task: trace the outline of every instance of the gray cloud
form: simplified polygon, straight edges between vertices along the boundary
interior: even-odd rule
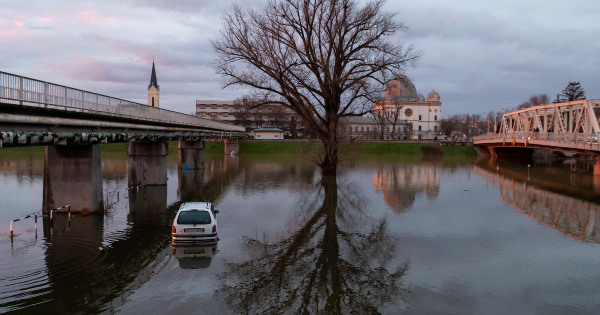
[[[248,91],[221,88],[221,78],[214,74],[213,61],[216,57],[209,41],[218,36],[223,12],[231,8],[233,1],[157,0],[111,0],[100,3],[90,1],[72,2],[29,0],[4,4],[0,16],[0,45],[11,49],[0,49],[0,70],[28,76],[142,102],[146,99],[146,88],[153,56],[155,57],[161,90],[161,106],[189,113],[196,99],[233,99]],[[425,94],[434,89],[442,96],[444,116],[464,112],[474,113],[516,106],[533,94],[546,93],[552,97],[563,89],[569,81],[580,81],[589,98],[600,98],[597,83],[600,78],[596,70],[600,64],[598,33],[600,25],[593,23],[600,15],[600,4],[593,1],[580,1],[575,4],[556,0],[540,2],[508,0],[501,3],[465,0],[418,3],[403,1],[388,1],[385,8],[398,14],[398,18],[411,28],[407,34],[398,34],[397,40],[413,44],[424,53],[419,64],[407,73],[421,93]],[[239,4],[250,7],[261,7],[266,0],[251,0]]]

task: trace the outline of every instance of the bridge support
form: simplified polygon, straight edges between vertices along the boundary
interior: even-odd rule
[[[127,152],[129,156],[129,173],[128,182],[129,186],[142,185],[167,185],[167,176],[166,157],[168,154],[168,146],[167,142],[128,142],[128,148]]]
[[[204,152],[203,152],[205,145],[205,141],[178,141],[178,149],[179,153],[178,168],[185,170],[204,170]]]
[[[101,161],[100,148],[98,144],[93,145],[51,146],[45,146],[43,195],[43,211],[49,211],[70,204],[71,211],[85,214],[104,211]],[[67,211],[66,208],[58,211]]]
[[[600,176],[600,156],[595,156],[594,159],[593,174],[596,176]]]
[[[225,139],[224,142],[224,150],[225,155],[235,155],[239,154],[240,141],[236,138],[237,139]]]

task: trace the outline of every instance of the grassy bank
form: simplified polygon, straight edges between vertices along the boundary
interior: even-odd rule
[[[348,157],[385,155],[392,156],[409,156],[438,155],[451,156],[477,156],[475,150],[469,146],[448,146],[440,147],[432,144],[380,142],[357,142],[355,143],[343,143],[340,148],[340,155]],[[295,141],[245,141],[240,144],[240,154],[244,155],[259,154],[283,154],[296,155],[305,152],[313,152],[321,148],[321,144],[317,142]],[[44,158],[44,147],[38,147],[17,147],[13,148],[7,147],[0,150],[0,157],[8,159],[31,158]],[[127,143],[101,144],[102,158],[112,158],[127,157]],[[209,155],[218,154],[223,154],[225,145],[221,142],[214,142],[206,141],[204,153]],[[178,157],[177,142],[169,142],[169,157]]]
[[[414,156],[421,156],[425,154],[452,156],[475,156],[477,155],[473,147],[467,146],[445,146],[440,148],[438,145],[431,144],[382,142],[358,142],[354,143],[343,143],[340,148],[340,155],[391,155]],[[320,148],[321,144],[317,142],[316,143],[289,141],[282,142],[272,141],[247,141],[241,143],[240,150],[240,154],[295,154],[311,150],[316,150]]]

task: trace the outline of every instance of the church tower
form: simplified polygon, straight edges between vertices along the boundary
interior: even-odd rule
[[[159,86],[157,83],[156,73],[155,69],[154,60],[153,63],[151,77],[150,84],[148,87],[148,106],[153,107],[159,108]]]

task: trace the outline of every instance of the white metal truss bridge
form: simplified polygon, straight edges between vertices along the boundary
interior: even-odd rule
[[[500,123],[499,132],[474,137],[474,146],[486,146],[490,148],[499,147],[524,147],[576,152],[591,155],[600,154],[600,145],[598,141],[600,134],[599,120],[600,114],[600,99],[590,99],[536,106],[504,114]]]

